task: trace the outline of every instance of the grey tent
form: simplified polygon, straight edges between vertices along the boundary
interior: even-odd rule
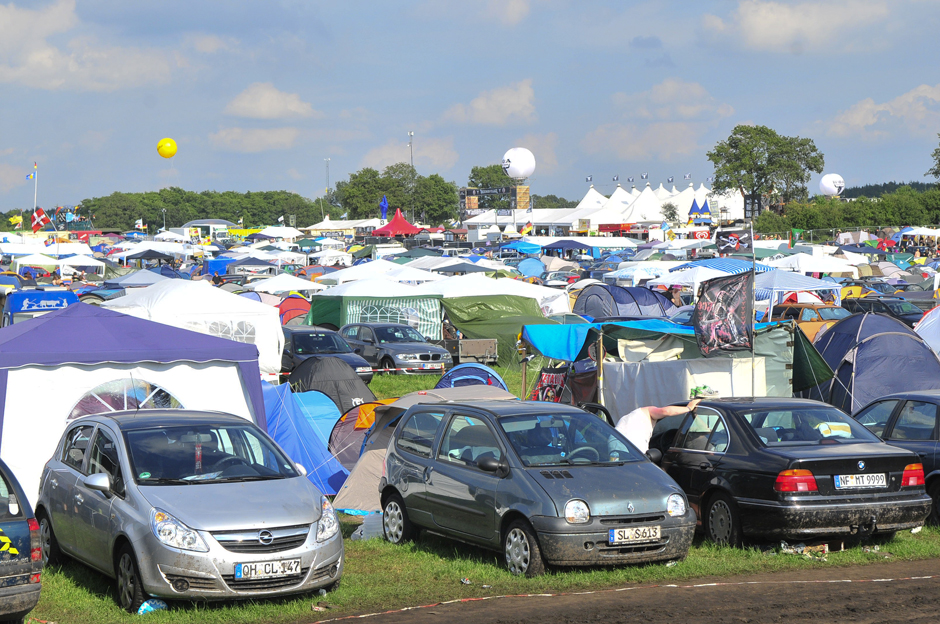
[[[344,361],[336,357],[312,357],[305,360],[292,371],[288,380],[294,392],[302,393],[311,390],[317,390],[330,397],[338,407],[340,413],[344,413],[354,406],[375,400],[375,396],[353,369]]]
[[[381,478],[386,457],[386,449],[399,417],[410,407],[417,404],[485,400],[518,400],[514,395],[496,387],[477,385],[451,388],[444,388],[410,393],[391,404],[379,406],[375,410],[375,421],[364,442],[364,451],[334,500],[333,504],[337,510],[356,513],[381,511],[381,500],[378,485]]]
[[[120,289],[127,288],[144,287],[170,279],[160,274],[151,271],[143,270],[139,270],[114,278],[106,280],[102,286],[106,289]]]
[[[581,291],[573,306],[572,313],[595,319],[625,317],[667,317],[677,310],[676,306],[668,299],[659,293],[640,287],[627,288],[606,284],[591,284]]]

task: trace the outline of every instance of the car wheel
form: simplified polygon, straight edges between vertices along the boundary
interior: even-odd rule
[[[116,569],[116,581],[119,605],[127,612],[136,613],[140,606],[148,598],[144,592],[138,566],[131,546],[127,544],[122,547],[118,554]]]
[[[43,566],[56,565],[62,562],[62,555],[50,521],[44,512],[39,515],[39,528]]]
[[[396,367],[394,362],[390,357],[386,357],[381,360],[381,369],[395,369]],[[393,370],[388,370],[382,374],[393,375],[398,372]]]
[[[932,501],[931,510],[930,514],[927,519],[927,524],[934,525],[940,525],[940,479],[932,483],[928,489],[928,493],[931,497]]]
[[[532,577],[545,573],[545,566],[536,537],[528,522],[521,520],[516,520],[509,525],[504,540],[504,552],[507,568],[512,574],[521,576]]]
[[[704,518],[706,536],[715,544],[736,547],[741,546],[742,542],[740,523],[737,507],[728,495],[719,492],[713,495],[709,501]]]
[[[400,544],[413,540],[415,535],[414,528],[409,519],[405,507],[404,502],[398,494],[391,494],[385,504],[383,512],[383,530],[386,540],[394,544]]]

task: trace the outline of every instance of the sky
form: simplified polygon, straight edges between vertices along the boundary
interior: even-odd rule
[[[825,155],[825,172],[842,174],[848,186],[894,180],[924,180],[940,131],[940,0],[401,0],[393,2],[286,0],[31,0],[12,4],[0,2],[0,211],[32,207],[34,183],[26,178],[37,162],[39,206],[72,205],[90,197],[176,186],[189,190],[243,191],[288,190],[315,199],[330,185],[364,168],[410,161],[409,132],[413,132],[413,159],[419,175],[439,174],[463,187],[473,166],[496,164],[512,146],[532,150],[538,165],[529,182],[532,193],[580,199],[588,189],[587,175],[604,195],[646,172],[655,187],[672,175],[680,189],[687,173],[696,186],[714,173],[705,154],[739,124],[764,124],[785,135],[810,137]],[[155,146],[165,136],[178,142],[177,156],[163,160]]]

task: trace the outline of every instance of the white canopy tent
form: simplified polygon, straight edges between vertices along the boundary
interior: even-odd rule
[[[292,227],[282,226],[268,226],[261,230],[258,234],[275,238],[287,240],[292,240],[305,237],[304,233],[297,229]]]
[[[270,293],[277,293],[293,291],[316,291],[326,289],[324,286],[286,273],[282,273],[270,278],[249,283],[246,287],[247,290]]]
[[[307,259],[312,259],[325,266],[350,266],[352,263],[352,254],[338,250],[328,249],[309,255]]]
[[[647,282],[646,286],[689,286],[697,296],[699,286],[702,282],[719,277],[727,277],[726,272],[702,266],[698,266],[686,270],[665,274]]]
[[[34,266],[44,268],[53,268],[59,266],[59,261],[47,255],[37,253],[25,256],[14,257],[12,263],[13,271],[18,272],[20,267],[27,266]]]
[[[154,240],[159,241],[168,241],[185,242],[189,242],[189,238],[181,234],[171,231],[167,230],[167,231],[160,232],[154,236]]]
[[[415,294],[437,294],[444,298],[471,297],[490,295],[512,295],[535,299],[545,315],[571,311],[566,291],[536,285],[508,278],[493,279],[479,273],[449,277],[435,282],[423,284],[415,288]]]
[[[767,265],[800,273],[849,273],[855,278],[859,277],[858,269],[846,261],[841,260],[828,256],[815,256],[803,253],[797,253],[783,258],[767,261]]]
[[[661,206],[662,201],[657,197],[649,184],[647,185],[640,194],[630,206],[626,215],[624,223],[653,223],[658,224],[662,222],[664,217],[662,213]]]
[[[340,285],[344,283],[379,276],[401,267],[402,266],[385,260],[379,259],[367,263],[361,264],[323,275],[316,278],[317,282],[324,285]]]

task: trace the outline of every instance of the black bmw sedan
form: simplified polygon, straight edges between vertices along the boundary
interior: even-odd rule
[[[864,537],[873,534],[892,535],[897,531],[923,525],[932,505],[924,487],[924,472],[919,455],[887,444],[834,406],[810,400],[769,397],[705,400],[690,414],[661,419],[654,429],[650,447],[663,450],[662,467],[684,489],[706,536],[718,544],[740,545],[745,536],[799,539],[836,535]]]

